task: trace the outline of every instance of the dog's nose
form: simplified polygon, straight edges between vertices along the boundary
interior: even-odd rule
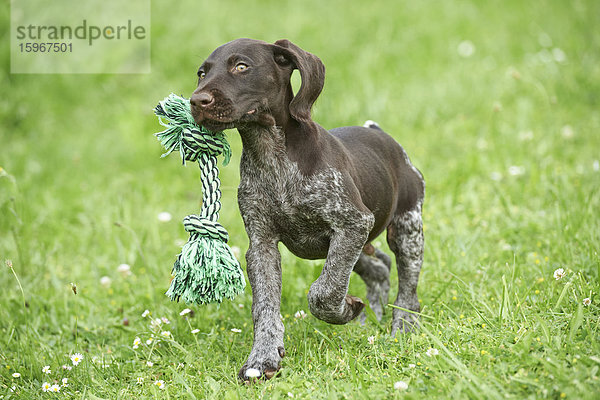
[[[195,93],[191,96],[190,101],[191,104],[196,107],[206,107],[210,105],[214,102],[214,98],[210,93],[206,92],[202,92],[198,93]]]

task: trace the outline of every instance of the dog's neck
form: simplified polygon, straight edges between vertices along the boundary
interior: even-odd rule
[[[284,166],[289,160],[286,150],[285,135],[281,128],[274,125],[268,127],[255,124],[248,127],[238,128],[241,137],[243,149],[242,150],[242,160],[247,163],[251,164],[254,169],[273,172]]]
[[[315,122],[310,125],[299,123],[290,118],[285,125],[266,125],[254,124],[238,128],[242,140],[244,157],[257,168],[275,169],[283,167],[285,163],[295,163],[303,175],[311,175],[324,164],[322,130]]]

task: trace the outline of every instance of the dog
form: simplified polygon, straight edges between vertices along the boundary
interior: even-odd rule
[[[326,130],[311,119],[311,108],[324,87],[325,67],[319,58],[285,39],[271,43],[250,39],[238,39],[218,47],[198,68],[198,85],[190,99],[192,114],[196,122],[212,132],[236,127],[241,137],[243,149],[240,162],[239,207],[249,240],[249,247],[246,253],[247,272],[253,295],[252,312],[254,328],[253,348],[238,375],[242,381],[257,376],[268,379],[277,374],[284,354],[284,326],[280,317],[281,281],[281,259],[277,243],[282,242],[294,255],[306,259],[326,259],[321,274],[311,286],[307,296],[309,309],[315,317],[332,324],[345,324],[360,315],[365,305],[360,299],[347,293],[351,272],[355,271],[366,282],[368,303],[379,320],[388,299],[391,258],[372,245],[371,241],[387,229],[387,242],[396,259],[398,274],[398,291],[393,312],[391,334],[410,331],[418,323],[419,301],[417,297],[417,285],[423,258],[424,240],[422,225],[422,208],[425,192],[424,177],[412,164],[403,148],[374,122],[368,121],[363,127],[355,126]],[[294,94],[290,81],[294,68],[299,71],[301,82],[299,90]]]

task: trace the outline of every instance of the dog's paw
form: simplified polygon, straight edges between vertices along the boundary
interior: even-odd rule
[[[350,321],[357,317],[363,310],[365,306],[364,302],[359,298],[348,294],[346,294],[345,301],[348,306],[349,306],[350,312],[350,318],[346,321]]]
[[[419,315],[414,313],[409,313],[409,312],[397,309],[394,309],[393,314],[393,319],[392,323],[391,336],[394,337],[399,330],[402,334],[412,332],[418,327],[419,323]]]
[[[262,352],[261,351],[262,357],[258,356],[254,351],[240,370],[237,377],[242,381],[247,382],[262,379],[268,380],[277,375],[281,367],[280,363],[285,354],[285,349],[281,346],[272,351],[270,350]]]

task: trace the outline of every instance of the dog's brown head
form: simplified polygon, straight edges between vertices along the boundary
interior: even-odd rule
[[[219,47],[205,60],[198,70],[198,87],[190,98],[192,114],[197,123],[213,131],[243,126],[249,124],[272,125],[285,126],[291,118],[302,124],[308,124],[311,120],[310,112],[312,105],[323,88],[325,72],[325,67],[319,58],[303,50],[287,40],[279,40],[273,44],[251,39],[238,39]],[[295,97],[290,82],[293,69],[299,69],[302,83]]]

